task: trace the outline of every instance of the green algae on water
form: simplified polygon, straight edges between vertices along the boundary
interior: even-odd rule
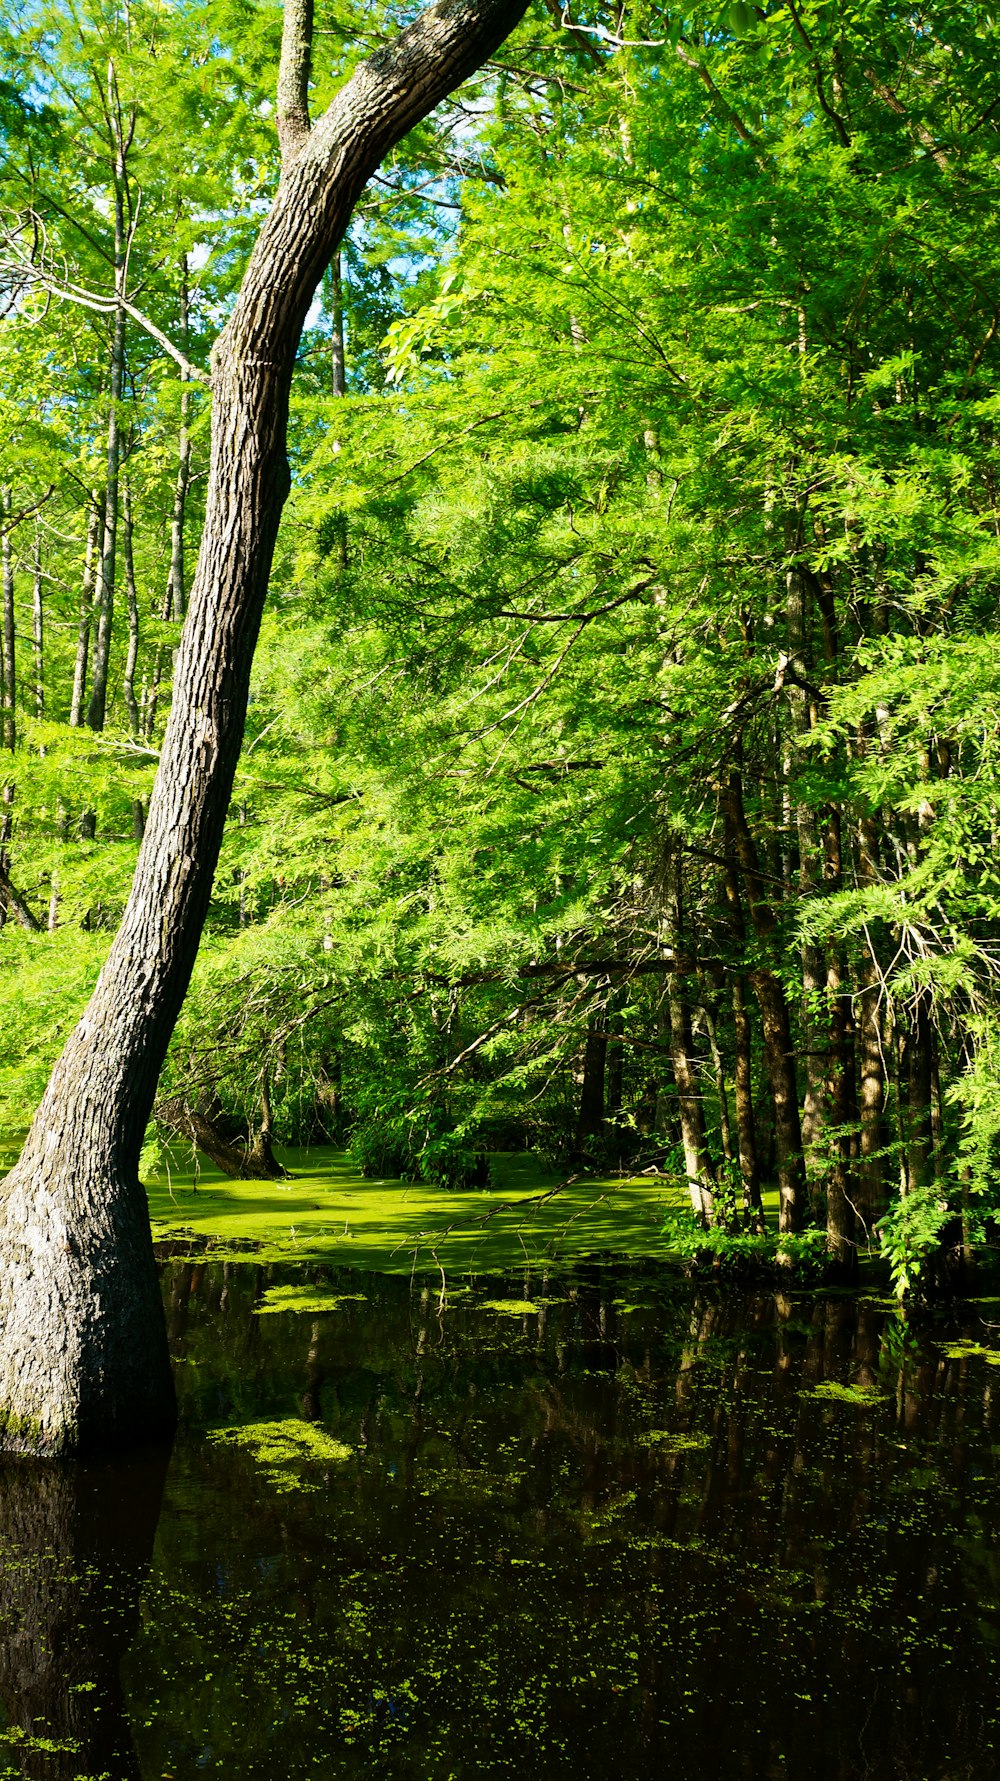
[[[300,1475],[302,1467],[321,1466],[325,1468],[352,1458],[354,1449],[330,1435],[318,1425],[295,1419],[247,1423],[210,1431],[208,1437],[215,1444],[241,1448],[250,1453],[274,1489],[280,1492],[318,1488],[318,1480]]]
[[[836,1402],[859,1406],[873,1405],[887,1401],[888,1395],[875,1388],[847,1385],[829,1379],[801,1392],[800,1396],[814,1398],[829,1402]]]
[[[489,1299],[481,1302],[478,1308],[495,1312],[503,1315],[518,1316],[537,1314],[541,1308],[537,1302],[525,1299]]]
[[[318,1314],[335,1310],[341,1305],[349,1303],[367,1303],[367,1295],[360,1293],[338,1293],[320,1286],[304,1284],[270,1286],[265,1292],[262,1300],[253,1306],[255,1315],[275,1314],[288,1311],[301,1314]]]
[[[691,1433],[657,1429],[644,1432],[637,1437],[637,1445],[642,1446],[654,1447],[658,1453],[670,1455],[703,1449],[709,1445],[709,1435],[698,1432]]]
[[[679,1193],[669,1182],[639,1178],[581,1178],[565,1184],[528,1153],[493,1155],[489,1189],[447,1190],[427,1184],[364,1179],[347,1155],[325,1146],[309,1150],[280,1150],[280,1161],[293,1172],[287,1181],[235,1181],[206,1164],[193,1174],[189,1158],[178,1149],[169,1173],[151,1173],[145,1183],[154,1239],[165,1244],[180,1240],[198,1246],[188,1259],[229,1258],[252,1252],[256,1261],[326,1261],[388,1273],[498,1273],[524,1264],[566,1263],[585,1255],[666,1258],[662,1229],[664,1207]]]

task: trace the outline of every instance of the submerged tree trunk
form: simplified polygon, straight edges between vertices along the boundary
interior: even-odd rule
[[[210,1113],[189,1105],[181,1096],[157,1104],[157,1118],[166,1128],[187,1138],[226,1175],[239,1180],[269,1179],[288,1179],[288,1171],[274,1158],[269,1096],[265,1090],[261,1124],[250,1143],[228,1138],[220,1121]]]
[[[522,14],[521,0],[441,0],[358,68],[311,131],[307,111],[311,9],[308,0],[290,0],[285,9],[277,114],[284,163],[279,191],[258,236],[234,311],[214,351],[212,448],[203,542],[178,659],[174,697],[131,895],[94,993],[55,1068],[19,1161],[0,1190],[0,1406],[6,1447],[56,1453],[139,1439],[173,1422],[175,1412],[163,1314],[137,1161],[165,1052],[189,981],[208,904],[243,733],[250,672],[280,516],[291,483],[285,446],[288,404],[296,347],[315,290],[364,185],[387,151],[501,42]]]

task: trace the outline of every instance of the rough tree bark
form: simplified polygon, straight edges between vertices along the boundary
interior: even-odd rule
[[[141,1439],[172,1422],[175,1412],[164,1320],[137,1161],[167,1044],[188,984],[204,923],[243,732],[249,679],[279,521],[290,483],[286,446],[288,402],[296,349],[311,300],[365,184],[390,148],[501,43],[524,12],[523,0],[441,0],[357,69],[313,128],[308,123],[309,3],[291,0],[285,11],[277,113],[283,164],[279,188],[255,244],[234,310],[213,354],[213,428],[204,533],[178,660],[174,696],[136,873],[126,910],[89,1005],[58,1061],[18,1163],[0,1190],[0,1413],[5,1447],[53,1454]]]

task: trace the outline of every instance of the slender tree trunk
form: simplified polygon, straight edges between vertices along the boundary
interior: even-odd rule
[[[745,976],[738,970],[731,972],[731,998],[733,1014],[735,1051],[734,1064],[735,1108],[744,1215],[759,1232],[764,1229],[760,1171],[753,1100],[752,1057],[752,1025],[746,1002]],[[742,955],[745,951],[747,936],[734,853],[736,843],[731,820],[727,820],[725,826],[726,863],[723,880],[727,913],[736,945]]]
[[[763,963],[748,973],[761,1011],[764,1046],[774,1111],[775,1146],[779,1193],[779,1231],[792,1232],[802,1229],[807,1201],[796,1071],[789,1011],[783,985],[773,969]],[[741,776],[736,770],[730,774],[726,788],[727,850],[734,850],[743,870],[754,929],[761,948],[772,952],[777,922],[765,892],[753,839],[743,808]]]
[[[331,388],[334,397],[343,397],[346,393],[346,367],[342,267],[342,256],[338,249],[333,258],[330,269],[331,281]]]
[[[77,644],[69,723],[77,728],[82,724],[85,703],[95,585],[95,567],[100,538],[103,532],[103,497],[96,489],[91,496],[84,567],[81,593]]]
[[[741,975],[733,973],[731,984],[735,1047],[735,1107],[740,1170],[743,1187],[743,1213],[759,1231],[763,1229],[763,1214],[753,1097],[752,1070],[752,1030],[750,1016],[746,1003],[745,983]]]
[[[823,1133],[825,1088],[823,1051],[828,1039],[823,1015],[826,963],[821,945],[805,940],[800,951],[803,987],[801,1026],[804,1042],[804,1090],[801,1118],[801,1132],[807,1175],[818,1166]],[[785,687],[791,718],[790,766],[793,779],[805,764],[805,745],[814,721],[805,684],[809,668],[807,654],[809,573],[797,560],[786,572],[786,614],[789,652]],[[816,816],[799,795],[793,802],[799,861],[798,890],[805,899],[815,893],[820,877],[821,862]],[[789,527],[788,550],[802,551],[802,515],[797,513]]]
[[[603,1131],[605,1107],[605,1068],[607,1052],[607,1035],[603,1029],[592,1026],[587,1030],[577,1124],[576,1141],[578,1149],[584,1149],[588,1139],[599,1137]]]
[[[716,1014],[711,1002],[707,996],[703,996],[702,1007],[712,1060],[719,1109],[720,1137],[724,1160],[729,1164],[734,1160],[731,1120],[724,1062],[718,1038]]]
[[[924,990],[918,995],[907,1046],[908,1084],[900,1084],[901,1091],[907,1087],[907,1191],[912,1192],[932,1178],[934,1155],[932,1124],[932,1094],[933,1076],[931,1000],[929,991]]]
[[[681,1135],[687,1185],[693,1209],[704,1223],[711,1224],[714,1214],[713,1174],[704,1118],[704,1108],[694,1060],[690,1005],[682,992],[682,986],[677,976],[672,973],[667,991],[670,1026],[670,1053],[677,1093]]]
[[[123,680],[123,694],[128,714],[131,734],[136,740],[140,734],[140,716],[135,693],[135,676],[139,645],[139,609],[134,570],[132,512],[130,486],[126,480],[123,489],[123,541],[128,623],[128,643]]]
[[[847,1127],[851,1110],[850,1084],[853,1071],[849,1008],[844,989],[844,963],[841,950],[832,946],[828,955],[827,991],[831,1010],[826,1091],[831,1133],[829,1140],[830,1151],[827,1161],[827,1252],[837,1275],[851,1281],[857,1274],[857,1249],[854,1239],[854,1214],[850,1193],[850,1142]]]
[[[119,302],[112,329],[103,534],[98,574],[97,625],[94,647],[91,693],[86,722],[95,731],[104,730],[114,607],[121,445],[120,415],[125,359],[125,311]],[[114,194],[114,248],[115,290],[119,298],[124,297],[127,272],[127,238],[125,208],[125,153],[120,133],[116,159]]]
[[[44,668],[44,626],[43,587],[40,528],[36,528],[33,570],[33,599],[32,606],[33,628],[33,645],[35,676],[35,710],[37,718],[43,719],[45,709]]]
[[[183,619],[187,606],[184,549],[186,504],[190,480],[191,442],[189,429],[190,415],[190,382],[187,371],[181,370],[181,409],[178,442],[178,461],[171,521],[171,540],[170,563],[164,616],[179,621]],[[188,269],[186,256],[181,258],[180,314],[180,344],[186,355],[189,342],[189,312]]]
[[[888,1138],[885,1121],[886,1095],[886,1040],[882,1015],[882,988],[878,962],[874,955],[874,936],[866,934],[860,969],[860,990],[857,1009],[860,1087],[859,1097],[860,1151],[857,1211],[864,1227],[864,1240],[871,1245],[875,1226],[887,1210],[888,1201],[888,1174],[885,1154]],[[873,820],[865,817],[860,825],[858,839],[858,875],[860,884],[869,886],[877,882],[877,829]]]
[[[623,1080],[624,1048],[621,1042],[624,1026],[622,1015],[618,1013],[612,1015],[609,1021],[610,1036],[608,1046],[606,1069],[606,1116],[613,1120],[621,1113],[623,1098]]]
[[[678,1102],[678,1111],[687,1185],[693,1209],[702,1222],[710,1225],[715,1215],[714,1172],[708,1143],[703,1100],[695,1057],[691,1008],[680,960],[684,944],[683,878],[680,858],[673,854],[666,863],[666,913],[676,969],[671,971],[667,981],[666,998],[669,1027],[669,1048]]]
[[[14,750],[16,742],[16,725],[15,704],[16,694],[15,583],[12,542],[9,527],[5,523],[0,544],[0,581],[2,585],[2,637],[3,672],[2,679],[3,746],[10,751]],[[0,510],[5,520],[9,520],[12,510],[12,492],[8,486],[0,490]]]
[[[0,1392],[7,1447],[55,1453],[139,1440],[173,1422],[174,1402],[164,1320],[137,1162],[163,1058],[191,973],[208,904],[243,733],[250,672],[282,507],[291,484],[286,451],[288,401],[297,344],[314,293],[364,185],[389,149],[499,44],[521,17],[521,0],[451,0],[433,7],[354,73],[311,132],[307,115],[308,55],[300,55],[304,0],[290,0],[285,10],[277,111],[284,165],[278,193],[258,236],[234,311],[213,352],[213,428],[205,529],[177,666],[175,692],[132,891],[94,994],[55,1068],[18,1163],[0,1190]]]

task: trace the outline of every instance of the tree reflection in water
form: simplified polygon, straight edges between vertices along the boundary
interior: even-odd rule
[[[0,1469],[0,1691],[5,1724],[0,1731],[0,1770],[53,1781],[70,1781],[82,1775],[113,1776],[115,1781],[138,1781],[140,1773],[122,1692],[120,1662],[138,1627],[140,1594],[149,1570],[170,1449],[159,1446],[123,1460],[69,1464],[6,1460]]]

